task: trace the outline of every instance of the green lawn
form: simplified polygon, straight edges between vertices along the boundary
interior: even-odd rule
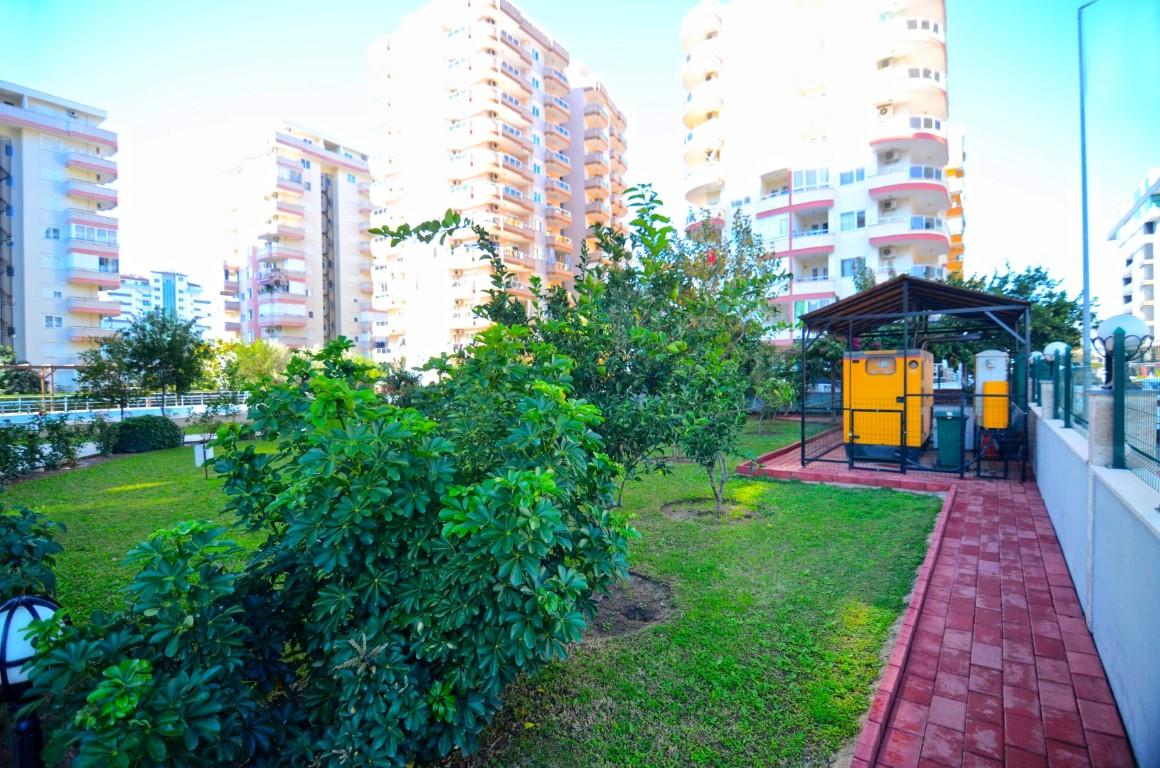
[[[665,622],[628,635],[577,648],[567,661],[552,665],[536,678],[515,683],[507,695],[508,706],[482,740],[485,752],[464,762],[472,766],[718,766],[827,765],[831,755],[856,734],[882,663],[879,655],[921,560],[939,503],[935,497],[736,478],[728,486],[730,501],[754,511],[752,519],[670,519],[659,510],[663,503],[710,495],[701,469],[687,464],[628,486],[624,500],[642,534],[631,550],[632,569],[672,585],[676,612]],[[131,574],[119,563],[129,547],[158,528],[183,519],[220,517],[220,482],[193,468],[191,448],[117,458],[94,466],[19,483],[5,495],[68,525],[59,570],[61,602],[75,608],[115,607]],[[797,422],[774,422],[771,435],[757,435],[748,426],[745,453],[756,456],[796,440]]]

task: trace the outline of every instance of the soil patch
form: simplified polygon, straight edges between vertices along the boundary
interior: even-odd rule
[[[673,611],[673,589],[667,584],[635,572],[630,571],[628,579],[613,586],[609,595],[597,598],[597,610],[581,643],[585,644],[631,633],[665,620]]]
[[[697,498],[681,500],[664,504],[661,508],[662,513],[671,519],[684,521],[695,520],[716,520],[730,522],[745,521],[753,518],[757,515],[753,509],[734,504],[725,504],[720,514],[716,509],[715,503],[712,499]]]

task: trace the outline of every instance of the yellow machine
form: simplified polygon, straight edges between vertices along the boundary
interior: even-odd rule
[[[982,386],[982,398],[976,398],[982,401],[982,416],[981,425],[983,429],[1006,429],[1009,424],[1010,411],[1009,396],[1009,385],[1007,381],[983,381]]]
[[[934,365],[932,353],[915,349],[856,352],[845,353],[843,365],[844,432],[848,440],[858,446],[901,447],[901,428],[905,400],[906,448],[921,449],[930,437],[932,426],[932,406]]]

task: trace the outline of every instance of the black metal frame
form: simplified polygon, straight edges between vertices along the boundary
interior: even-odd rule
[[[847,409],[849,382],[842,381],[841,443],[826,444],[820,453],[811,450],[806,434],[806,400],[808,392],[808,356],[811,345],[824,335],[845,336],[846,352],[854,351],[854,338],[897,337],[901,322],[902,350],[918,348],[920,337],[926,333],[933,315],[949,316],[960,320],[955,332],[984,333],[1013,342],[1016,370],[1026,371],[1030,354],[1030,305],[1025,301],[1000,297],[945,285],[949,306],[914,307],[911,294],[911,283],[922,285],[925,300],[938,299],[943,284],[902,276],[867,291],[805,315],[801,323],[801,391],[800,460],[803,467],[812,462],[844,463],[851,469],[862,468],[885,472],[882,461],[867,462],[873,466],[857,466],[854,444],[854,413],[873,409]],[[967,461],[965,419],[961,427],[962,455],[959,466],[954,468],[929,467],[909,460],[907,446],[907,413],[911,399],[925,396],[907,392],[908,377],[904,376],[902,401],[898,410],[901,420],[898,472],[917,471],[956,474],[963,478],[972,467],[978,477],[1009,477],[1009,461],[1019,459],[1021,478],[1025,479],[1029,448],[1027,386],[1015,387],[1006,397],[1023,421],[1019,445],[1012,451],[1006,439],[1002,440],[1000,456],[993,459],[980,456],[984,431],[976,420],[974,457]],[[874,297],[878,304],[888,303],[900,284],[902,305],[897,311],[858,311],[859,306],[871,303],[866,297],[872,292],[883,293],[883,298]],[[1002,474],[985,473],[983,464],[1001,460],[1003,467]],[[966,404],[986,395],[959,393],[960,407],[965,410]],[[846,445],[846,457],[827,458],[838,445]],[[954,306],[952,302],[968,302],[968,306]],[[845,417],[847,411],[850,415],[848,434]],[[935,407],[933,401],[920,407]],[[843,305],[851,309],[842,313]]]

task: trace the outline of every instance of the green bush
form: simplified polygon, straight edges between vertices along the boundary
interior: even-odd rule
[[[571,361],[530,340],[526,328],[497,326],[479,334],[468,356],[440,369],[441,378],[414,408],[401,409],[376,394],[374,367],[343,357],[350,344],[340,339],[313,357],[293,359],[284,383],[261,387],[249,400],[253,426],[275,444],[273,452],[255,450],[248,425],[226,425],[218,437],[229,510],[265,539],[239,571],[237,549],[212,524],[192,523],[159,533],[129,554],[139,571],[130,588],[130,608],[121,615],[54,624],[43,634],[32,678],[49,735],[48,762],[72,755],[72,767],[145,765],[405,765],[474,749],[479,733],[500,707],[504,685],[565,655],[595,608],[595,595],[627,572],[628,527],[623,516],[611,511],[616,471],[593,428],[601,421],[597,408],[569,397]]]
[[[90,424],[90,433],[100,454],[104,456],[112,454],[116,445],[119,429],[119,423],[110,421],[98,413],[93,418]]]
[[[9,507],[0,500],[0,556],[0,603],[18,595],[27,594],[50,598],[55,597],[56,581],[54,571],[55,555],[63,549],[55,540],[56,533],[63,530],[63,525],[49,521],[42,516],[22,507]]]
[[[183,443],[183,432],[172,420],[162,416],[145,415],[125,419],[117,426],[113,451],[117,453],[133,453],[175,448],[180,447]]]

